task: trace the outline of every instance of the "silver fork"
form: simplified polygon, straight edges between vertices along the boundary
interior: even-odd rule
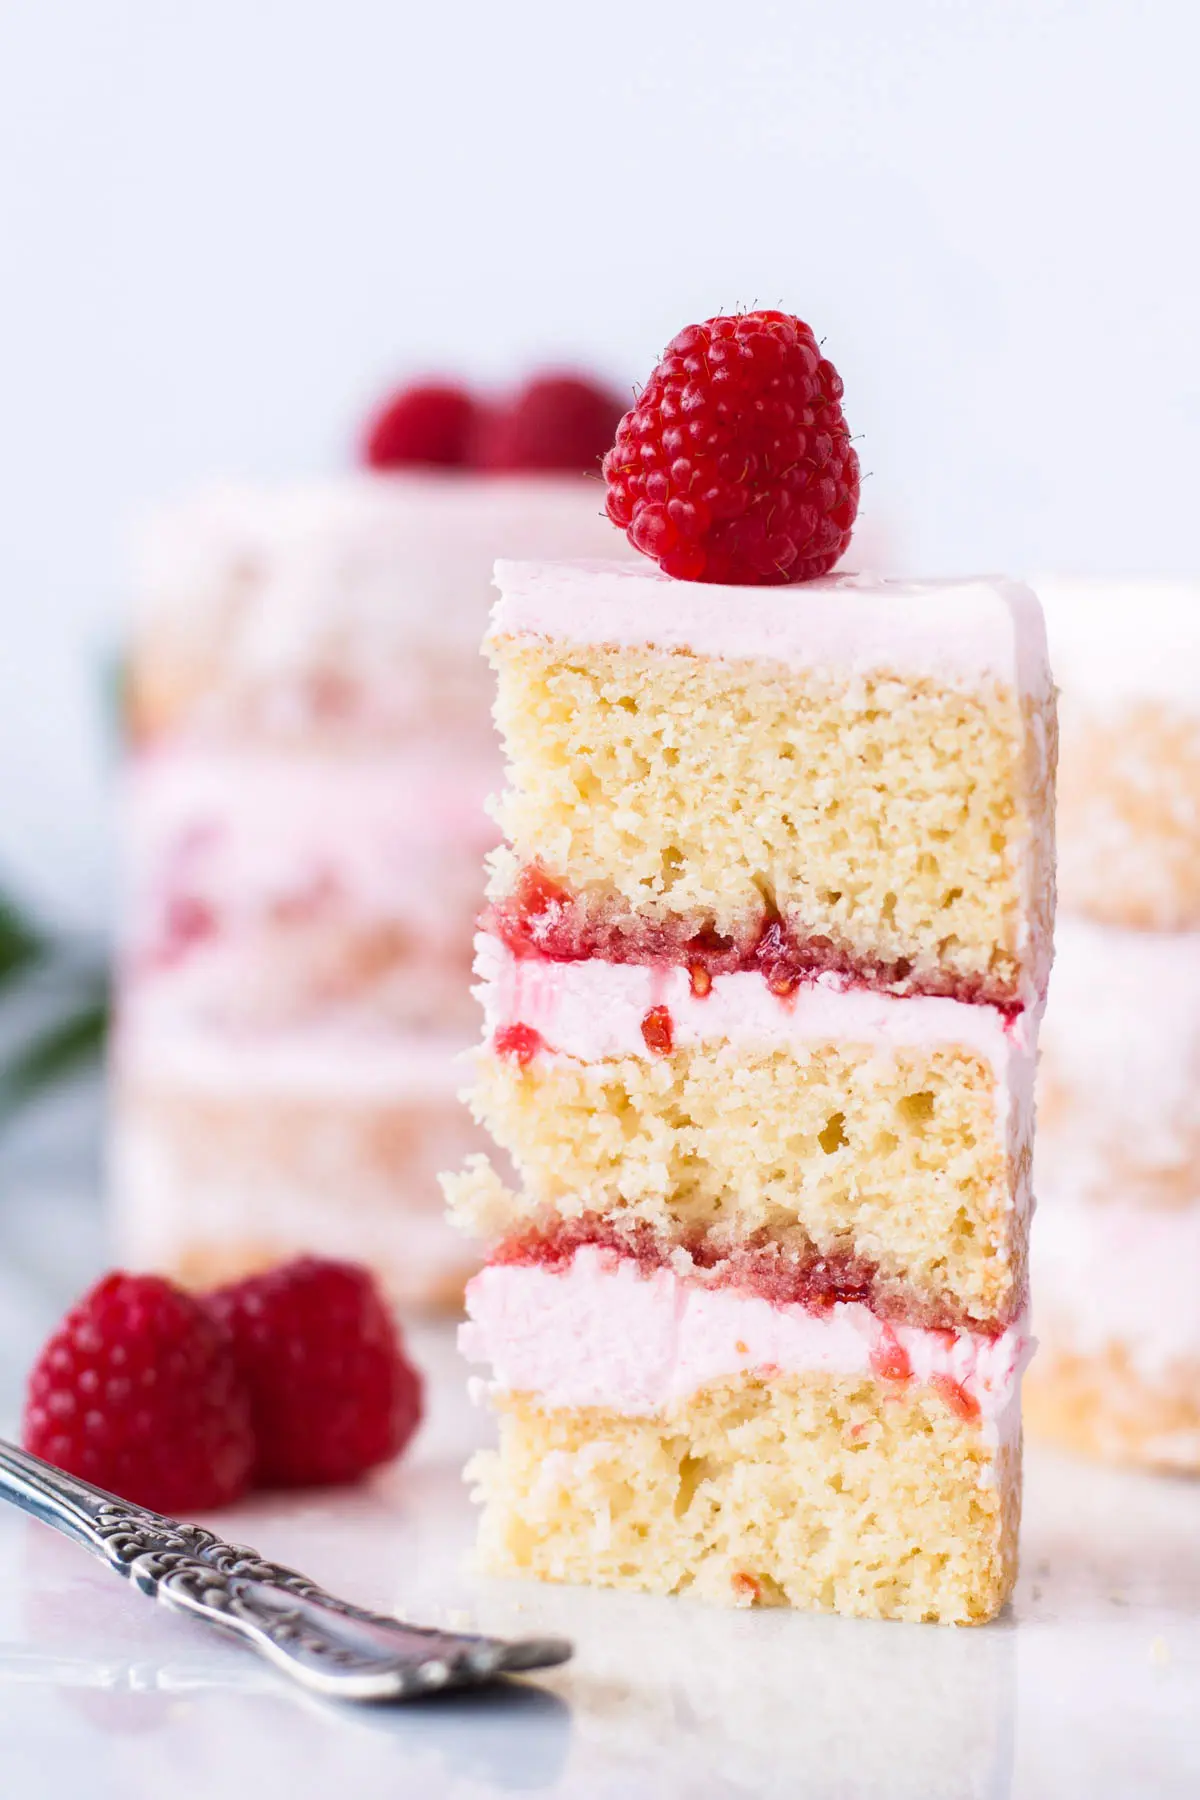
[[[360,1701],[414,1698],[440,1690],[477,1686],[504,1675],[559,1665],[572,1654],[569,1642],[553,1637],[507,1640],[413,1626],[342,1601],[299,1573],[262,1559],[255,1550],[226,1542],[209,1531],[127,1503],[0,1439],[0,1497],[75,1540],[159,1603],[232,1634],[306,1688],[331,1698]]]

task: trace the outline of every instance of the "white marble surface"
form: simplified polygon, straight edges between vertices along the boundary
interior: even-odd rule
[[[431,1376],[432,1414],[410,1458],[384,1479],[353,1493],[249,1503],[214,1520],[220,1529],[364,1602],[430,1621],[567,1632],[578,1644],[575,1662],[539,1681],[480,1696],[384,1710],[338,1709],[302,1697],[241,1649],[157,1609],[70,1544],[12,1511],[0,1508],[0,1794],[86,1800],[232,1800],[337,1796],[470,1800],[501,1794],[537,1794],[583,1800],[724,1800],[725,1796],[885,1797],[889,1800],[1108,1800],[1200,1794],[1200,1485],[1093,1468],[1037,1451],[1030,1453],[1022,1579],[1012,1612],[990,1628],[968,1631],[705,1609],[693,1604],[483,1581],[469,1571],[471,1520],[458,1469],[484,1424],[467,1404],[448,1333],[415,1332],[414,1348]],[[10,1419],[30,1349],[103,1252],[95,1212],[85,1193],[37,1178],[28,1169],[0,1176],[0,1412]]]

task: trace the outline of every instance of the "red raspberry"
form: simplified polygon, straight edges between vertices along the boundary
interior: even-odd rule
[[[841,409],[842,381],[804,322],[779,311],[756,311],[689,326],[674,338],[636,403],[619,424],[615,444],[604,459],[608,514],[634,545],[674,578],[762,586],[810,579],[830,571],[849,543],[859,501],[859,465]]]
[[[546,374],[531,380],[507,405],[497,407],[481,424],[474,459],[479,467],[498,472],[559,472],[582,473],[597,471],[626,405],[622,397],[576,374]]]
[[[292,1487],[346,1483],[398,1455],[414,1432],[422,1414],[422,1378],[406,1357],[390,1311],[370,1271],[357,1265],[306,1257],[219,1290],[210,1296],[210,1303],[232,1332],[238,1363],[250,1389],[259,1451],[253,1475],[259,1486]]]
[[[363,438],[362,457],[369,467],[385,471],[413,465],[442,466],[462,466],[468,460],[468,446],[477,427],[478,410],[473,399],[460,387],[442,382],[413,385],[394,393],[369,423]]]
[[[29,1451],[125,1499],[170,1514],[190,1514],[227,1504],[245,1492],[254,1455],[249,1395],[239,1374],[228,1332],[202,1303],[158,1276],[109,1273],[72,1308],[42,1351],[29,1377],[22,1438]]]

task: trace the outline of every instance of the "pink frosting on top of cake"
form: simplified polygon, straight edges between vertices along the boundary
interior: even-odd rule
[[[205,642],[217,627],[228,655],[244,670],[264,675],[284,673],[329,653],[367,669],[402,663],[417,645],[438,644],[475,660],[487,608],[489,574],[496,554],[558,556],[604,553],[622,541],[604,514],[602,491],[595,480],[581,475],[500,475],[412,469],[382,474],[358,470],[333,479],[278,485],[218,486],[159,509],[144,521],[133,546],[138,619],[147,624],[168,620],[178,629],[194,629]]]
[[[550,1407],[598,1407],[638,1417],[657,1414],[713,1383],[745,1373],[863,1375],[902,1370],[919,1384],[934,1386],[1003,1437],[1015,1427],[1020,1377],[1033,1346],[1024,1317],[998,1336],[888,1324],[860,1303],[839,1303],[818,1313],[799,1305],[776,1305],[754,1295],[687,1282],[666,1267],[649,1273],[612,1250],[584,1247],[564,1270],[524,1264],[491,1265],[476,1276],[467,1289],[468,1322],[461,1328],[460,1345],[468,1359],[491,1364],[498,1389],[535,1394]]]
[[[493,607],[490,636],[531,635],[575,643],[692,651],[704,656],[774,660],[802,670],[826,670],[843,678],[890,671],[971,686],[994,679],[1028,697],[1045,698],[1052,690],[1043,617],[1036,595],[1021,582],[990,576],[922,580],[845,573],[781,587],[734,587],[672,580],[647,563],[590,560],[538,563],[499,560],[495,568],[500,597]]]

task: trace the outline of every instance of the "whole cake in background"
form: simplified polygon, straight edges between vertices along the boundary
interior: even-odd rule
[[[1060,912],[1057,958],[1043,1038],[1037,1167],[1039,1210],[1033,1234],[1037,1331],[1042,1348],[1029,1380],[1028,1411],[1032,1429],[1096,1456],[1200,1471],[1200,866],[1200,586],[1189,582],[1047,580],[1038,583],[1046,608],[1053,666],[1061,689]]]
[[[509,402],[484,406],[456,387],[429,383],[396,395],[368,428],[362,470],[313,485],[212,491],[159,513],[137,543],[136,612],[128,675],[127,872],[110,1156],[117,1255],[126,1263],[203,1284],[232,1278],[303,1250],[372,1262],[400,1303],[457,1303],[474,1257],[444,1221],[434,1172],[470,1147],[456,1059],[471,1035],[470,946],[482,895],[481,859],[495,837],[482,808],[498,772],[487,674],[479,650],[496,548],[518,555],[588,554],[610,544],[597,466],[623,402],[576,376],[536,379]]]
[[[490,1366],[501,1444],[477,1461],[485,1563],[494,1571],[902,1619],[978,1622],[995,1616],[1015,1580],[1036,1038],[1052,950],[1055,711],[1039,603],[1021,584],[989,579],[925,582],[831,574],[855,525],[859,480],[836,375],[805,324],[783,313],[750,313],[689,328],[672,343],[605,458],[609,515],[654,563],[502,561],[488,639],[509,773],[477,967],[486,1021],[473,1106],[517,1171],[514,1188],[481,1157],[446,1184],[454,1215],[495,1247],[468,1289],[464,1351]]]

